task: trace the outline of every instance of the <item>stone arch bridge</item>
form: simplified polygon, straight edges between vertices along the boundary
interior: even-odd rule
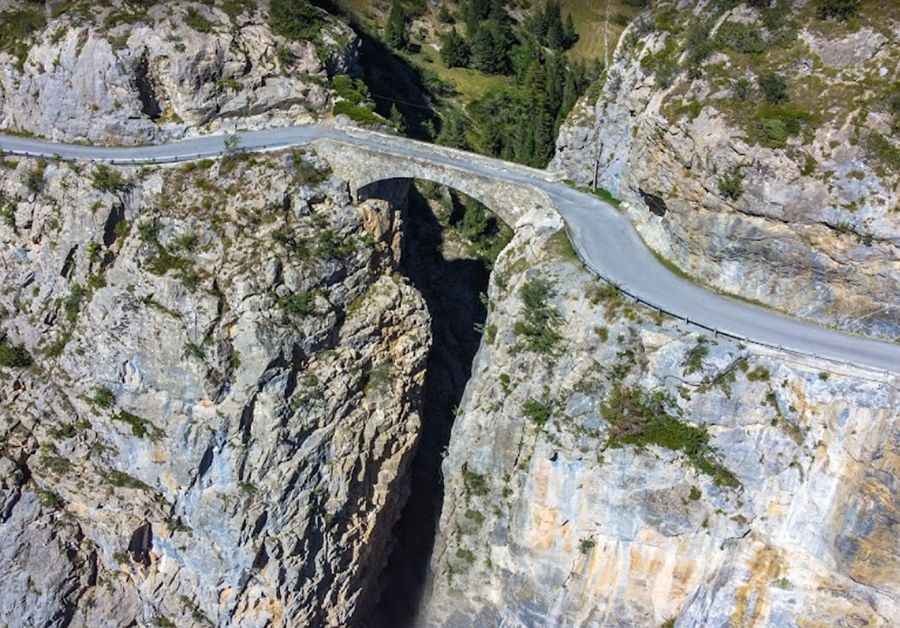
[[[576,251],[587,267],[634,299],[714,333],[779,350],[875,370],[888,375],[900,373],[900,344],[848,335],[709,291],[673,273],[647,248],[626,216],[596,197],[570,188],[549,173],[473,154],[398,137],[358,129],[310,125],[239,132],[237,139],[243,150],[264,151],[312,145],[331,164],[336,174],[349,181],[354,198],[364,198],[375,183],[388,179],[418,178],[447,185],[484,203],[514,229],[526,224],[565,227]],[[117,148],[53,143],[36,139],[0,135],[0,150],[24,156],[114,163],[126,166],[188,161],[222,156],[228,152],[224,136],[204,136],[162,145]]]

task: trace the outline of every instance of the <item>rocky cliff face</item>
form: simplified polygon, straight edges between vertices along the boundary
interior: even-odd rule
[[[521,229],[499,259],[490,284],[488,325],[459,411],[443,470],[446,486],[439,533],[431,566],[433,581],[418,626],[705,626],[894,625],[900,614],[897,552],[898,382],[751,349],[726,340],[702,336],[629,301],[582,269],[555,225]]]
[[[586,99],[562,128],[553,167],[583,185],[594,181],[624,200],[626,210],[649,245],[680,268],[711,287],[847,330],[894,339],[900,337],[900,195],[900,147],[896,140],[900,114],[900,45],[900,13],[895,3],[863,3],[860,16],[848,22],[820,19],[815,2],[778,0],[761,9],[742,2],[661,2],[631,25],[621,41],[601,92]]]
[[[4,160],[0,176],[0,497],[0,616],[16,625],[345,626],[364,616],[377,596],[392,528],[406,494],[406,470],[420,432],[419,404],[430,340],[429,317],[422,296],[396,273],[401,233],[400,215],[384,200],[352,204],[346,183],[332,176],[319,156],[298,152],[141,170]]]
[[[283,37],[270,16],[268,3],[235,0],[211,2],[132,2],[116,0],[107,2],[59,2],[49,6],[27,2],[3,3],[0,21],[5,23],[0,34],[0,129],[41,136],[55,140],[133,144],[171,139],[201,132],[308,122],[327,109],[331,97],[328,75],[346,71],[354,65],[358,39],[349,27],[321,11],[318,33],[301,40]]]

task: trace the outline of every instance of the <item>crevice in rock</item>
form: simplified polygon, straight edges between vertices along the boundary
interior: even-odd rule
[[[128,548],[133,560],[146,566],[150,565],[149,553],[153,546],[152,537],[152,527],[150,523],[146,521],[136,529],[131,536]]]
[[[103,242],[106,247],[110,247],[115,243],[118,233],[117,227],[124,219],[125,210],[124,203],[120,203],[112,207],[104,225],[104,231]]]
[[[660,196],[646,192],[642,189],[639,188],[639,192],[644,202],[652,213],[660,217],[665,216],[668,210],[666,203]]]
[[[139,97],[142,105],[141,110],[143,114],[148,116],[151,120],[156,121],[161,117],[162,111],[159,100],[154,91],[153,87],[149,74],[149,69],[148,54],[146,50],[135,66],[135,85],[138,91]]]
[[[367,626],[374,628],[400,628],[412,626],[423,594],[443,499],[443,484],[440,466],[449,441],[456,410],[471,374],[472,363],[481,341],[481,330],[487,314],[481,295],[487,290],[489,271],[481,260],[466,258],[448,259],[441,250],[444,239],[443,229],[427,202],[415,187],[411,186],[404,214],[404,247],[400,270],[423,295],[432,318],[433,343],[428,360],[422,412],[422,433],[410,471],[410,495],[394,530],[395,543],[384,571],[379,579],[384,585],[378,606]]]
[[[68,280],[71,276],[72,272],[74,269],[74,256],[79,246],[75,245],[69,251],[65,259],[60,273],[62,277]]]

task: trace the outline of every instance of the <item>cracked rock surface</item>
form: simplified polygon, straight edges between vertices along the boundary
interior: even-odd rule
[[[421,295],[396,273],[401,241],[401,214],[387,201],[351,202],[347,187],[316,154],[295,152],[155,169],[112,169],[18,160],[0,170],[0,487],[0,617],[21,620],[20,625],[347,626],[374,604],[393,526],[406,495],[406,471],[420,431],[419,403],[430,341],[429,316]]]
[[[580,266],[550,227],[522,228],[498,260],[491,282],[485,334],[458,414],[444,466],[444,504],[431,567],[431,591],[419,617],[421,626],[658,626],[671,619],[679,626],[892,625],[900,615],[897,554],[898,382],[880,380],[863,371],[844,370],[745,347],[720,338],[704,337],[625,298],[597,281]],[[542,338],[552,340],[546,353],[529,348],[529,331],[536,319],[556,321]],[[533,288],[538,281],[549,287],[537,318]]]
[[[323,25],[314,39],[293,41],[275,34],[270,25],[268,3],[186,2],[131,3],[119,0],[102,3],[68,4],[62,12],[20,1],[3,4],[4,19],[12,19],[18,9],[43,16],[46,24],[13,48],[0,48],[0,129],[36,135],[58,141],[133,144],[160,142],[200,133],[296,124],[312,121],[330,108],[329,75],[348,71],[356,62],[358,40],[350,27],[322,12]]]
[[[793,1],[776,29],[764,13],[737,2],[732,10],[716,9],[726,3],[682,2],[671,12],[667,2],[632,24],[620,42],[603,89],[584,98],[560,131],[553,168],[583,185],[596,181],[625,202],[623,207],[649,246],[687,273],[716,290],[737,295],[819,323],[890,340],[900,338],[900,166],[898,67],[900,60],[900,11],[870,6],[850,25],[815,18],[815,3]],[[707,24],[710,42],[724,29],[738,23],[749,24],[750,33],[761,34],[764,51],[745,55],[720,46],[697,67],[690,68],[688,35]],[[774,71],[787,80],[787,101],[773,106],[762,94],[759,79]],[[804,120],[796,133],[786,131],[792,115]],[[729,179],[741,181],[737,189],[722,186]],[[658,27],[666,18],[673,27]]]

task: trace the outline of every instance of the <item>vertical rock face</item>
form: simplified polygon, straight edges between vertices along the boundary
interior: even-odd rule
[[[400,248],[400,216],[387,201],[351,202],[346,183],[334,177],[320,157],[298,153],[189,164],[180,168],[123,170],[6,159],[0,172],[0,490],[0,615],[25,625],[352,626],[373,604],[393,525],[406,494],[406,470],[419,434],[419,404],[430,340],[429,317],[420,294],[395,272]]]
[[[584,185],[595,181],[625,201],[624,208],[649,246],[686,272],[714,288],[849,331],[895,339],[900,337],[900,214],[898,210],[900,94],[897,90],[900,26],[898,8],[863,4],[860,17],[847,23],[818,19],[814,2],[777,2],[769,9],[752,9],[745,3],[683,2],[658,4],[631,25],[621,41],[601,92],[585,99],[561,129],[553,168]],[[773,72],[787,80],[784,94],[772,88]]]
[[[447,486],[432,566],[431,592],[421,612],[419,626],[657,626],[671,620],[677,626],[893,625],[900,616],[897,552],[898,382],[772,353],[763,353],[719,338],[703,337],[628,300],[590,275],[573,258],[561,233],[523,226],[498,261],[491,283],[485,336],[461,405],[442,472]]]
[[[332,94],[327,85],[328,73],[345,72],[356,63],[357,38],[349,27],[321,11],[322,26],[314,37],[294,42],[273,32],[267,2],[159,2],[135,3],[116,0],[97,6],[60,5],[49,10],[29,2],[5,3],[1,19],[33,26],[0,46],[0,128],[43,136],[60,141],[147,143],[203,132],[308,122],[326,110]]]

